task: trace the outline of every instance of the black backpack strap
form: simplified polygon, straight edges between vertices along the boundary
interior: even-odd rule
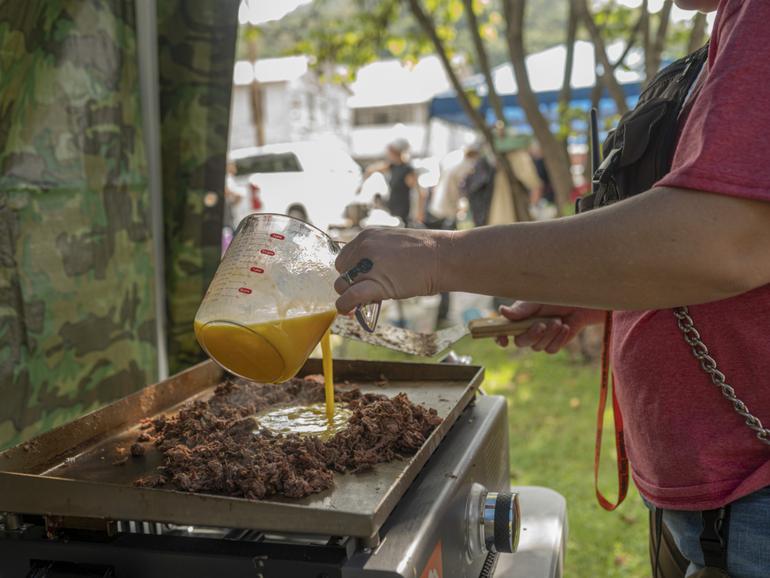
[[[710,510],[701,512],[703,524],[703,529],[700,538],[700,543],[704,558],[705,567],[717,568],[727,571],[728,534],[729,529],[730,505],[718,509]]]
[[[593,167],[592,193],[576,201],[576,212],[582,212],[617,202],[646,191],[657,181],[669,172],[677,139],[679,117],[689,93],[708,57],[708,44],[697,51],[673,63],[659,72],[641,93],[636,107],[622,116],[616,129],[610,132],[603,145],[603,160],[598,167]],[[592,151],[599,146],[592,142]]]

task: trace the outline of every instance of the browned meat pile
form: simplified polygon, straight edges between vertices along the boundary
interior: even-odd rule
[[[211,400],[193,402],[171,417],[162,416],[143,425],[144,430],[137,442],[153,441],[163,455],[163,464],[157,473],[137,480],[136,485],[153,487],[164,486],[187,491],[260,499],[272,496],[299,498],[328,489],[333,483],[333,472],[355,472],[417,451],[431,432],[441,421],[435,410],[411,403],[404,393],[391,399],[381,395],[363,394],[356,388],[336,392],[335,400],[346,405],[353,411],[347,427],[325,441],[315,436],[282,435],[263,429],[254,434],[258,425],[253,415],[272,405],[287,403],[305,404],[323,401],[323,385],[317,379],[293,379],[281,385],[256,384],[239,380],[229,381],[218,387]],[[131,454],[137,458],[144,453],[138,443],[131,447]]]

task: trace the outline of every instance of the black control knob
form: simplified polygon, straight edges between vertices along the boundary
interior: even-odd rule
[[[483,501],[482,519],[485,550],[503,553],[510,553],[515,552],[518,546],[520,531],[520,510],[518,494],[509,492],[488,492]]]

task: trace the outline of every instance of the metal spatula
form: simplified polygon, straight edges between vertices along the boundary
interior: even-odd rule
[[[461,324],[431,333],[422,333],[381,323],[377,327],[374,333],[365,332],[354,319],[339,315],[331,326],[331,333],[366,343],[417,356],[431,357],[437,355],[468,334],[475,338],[519,335],[538,322],[551,320],[551,318],[540,317],[527,319],[522,321],[510,321],[504,318],[484,318],[472,320],[467,326]]]

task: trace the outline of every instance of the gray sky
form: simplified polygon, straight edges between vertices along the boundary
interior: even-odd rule
[[[242,25],[249,21],[252,24],[259,24],[274,20],[278,20],[299,6],[312,2],[312,0],[282,0],[278,1],[262,0],[242,0],[239,12],[239,20]]]

